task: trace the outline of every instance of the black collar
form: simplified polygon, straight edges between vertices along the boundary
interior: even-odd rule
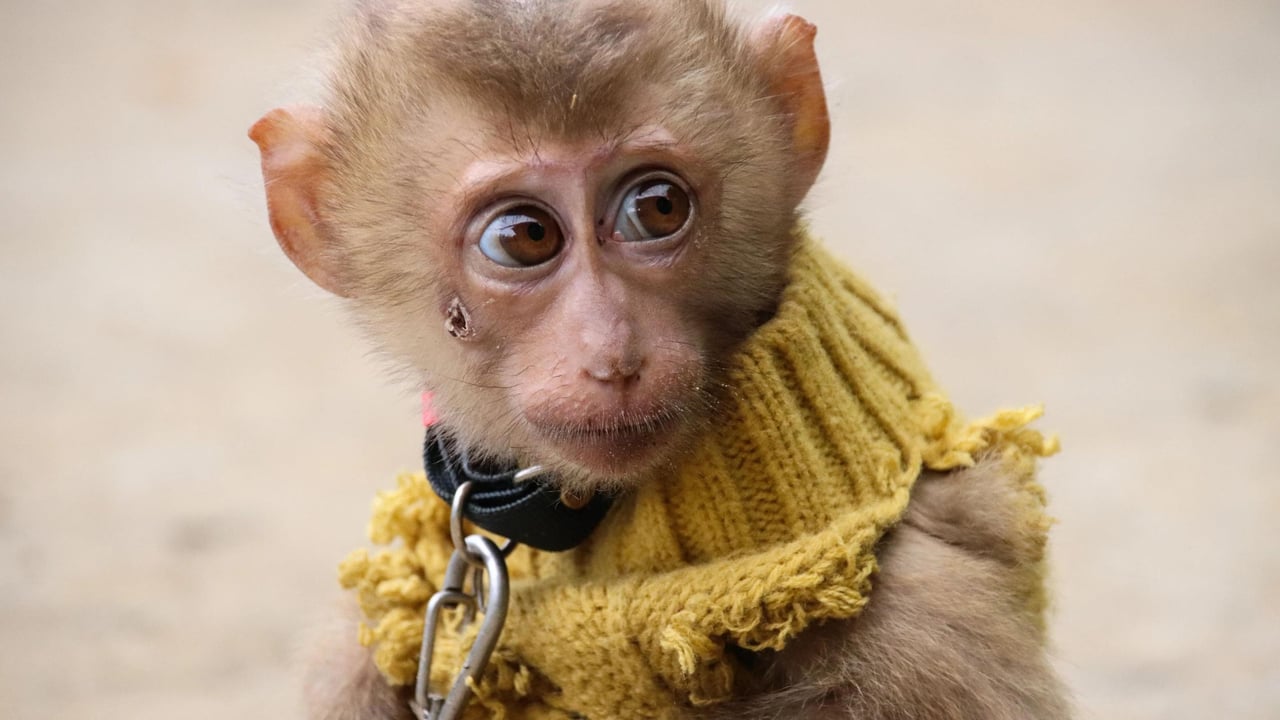
[[[589,503],[577,511],[561,503],[559,492],[538,478],[515,482],[519,467],[501,467],[491,463],[472,461],[464,450],[459,451],[453,438],[438,426],[427,428],[424,449],[424,463],[431,487],[445,502],[451,504],[457,488],[464,482],[472,482],[472,489],[464,509],[464,515],[478,526],[492,533],[541,550],[562,551],[571,549],[583,542],[603,519],[614,499],[610,496],[598,492]]]

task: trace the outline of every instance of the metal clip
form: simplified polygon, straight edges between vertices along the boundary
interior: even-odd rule
[[[462,507],[471,488],[465,483],[455,492],[451,530],[456,544],[440,590],[427,603],[414,698],[410,705],[415,715],[423,720],[458,720],[470,699],[471,691],[468,681],[479,680],[497,644],[507,614],[509,591],[509,581],[504,552],[489,538],[479,535],[461,536]],[[443,609],[465,607],[463,627],[474,621],[479,610],[483,615],[477,636],[446,696],[430,691],[430,672],[439,620]],[[470,593],[464,589],[469,570],[473,570]]]

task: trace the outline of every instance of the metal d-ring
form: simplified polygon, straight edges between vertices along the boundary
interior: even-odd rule
[[[463,532],[464,512],[465,506],[473,488],[472,482],[468,481],[460,484],[455,491],[451,506],[450,519],[450,533],[455,552],[462,552],[470,564],[479,568],[482,564],[479,558],[472,555],[467,546]]]
[[[536,465],[518,470],[512,477],[512,482],[516,484],[520,484],[537,478],[550,473],[550,468],[540,465]]]
[[[465,505],[471,494],[473,487],[471,480],[460,484],[455,490],[450,513],[450,535],[455,551],[463,551],[472,566],[480,569],[483,565],[481,560],[470,553],[465,542],[463,529]],[[504,557],[509,557],[520,543],[508,538],[501,547],[501,552]],[[539,476],[545,472],[541,466],[534,466],[520,472],[533,472],[530,478]]]

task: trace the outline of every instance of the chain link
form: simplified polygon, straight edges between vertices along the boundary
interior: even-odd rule
[[[505,622],[509,597],[509,580],[505,558],[516,544],[509,540],[501,549],[490,539],[481,535],[463,536],[463,509],[472,489],[469,481],[456,488],[451,510],[450,533],[455,549],[447,568],[441,588],[427,603],[414,697],[410,704],[416,717],[426,720],[458,720],[470,699],[469,680],[478,682],[495,648]],[[476,638],[446,695],[430,691],[431,664],[434,654],[436,635],[443,611],[463,607],[463,628],[475,621],[478,613],[482,616]],[[469,592],[465,587],[469,574],[471,580]]]

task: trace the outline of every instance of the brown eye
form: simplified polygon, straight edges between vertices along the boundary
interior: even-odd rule
[[[627,241],[642,241],[667,237],[675,234],[685,226],[691,214],[692,206],[688,193],[674,182],[660,178],[641,182],[634,187],[624,196],[615,225],[615,231],[621,234]]]
[[[518,206],[508,210],[494,220],[484,229],[479,242],[479,248],[486,257],[503,266],[516,268],[534,266],[548,261],[556,256],[563,246],[563,235],[556,221],[545,211],[533,206]]]

